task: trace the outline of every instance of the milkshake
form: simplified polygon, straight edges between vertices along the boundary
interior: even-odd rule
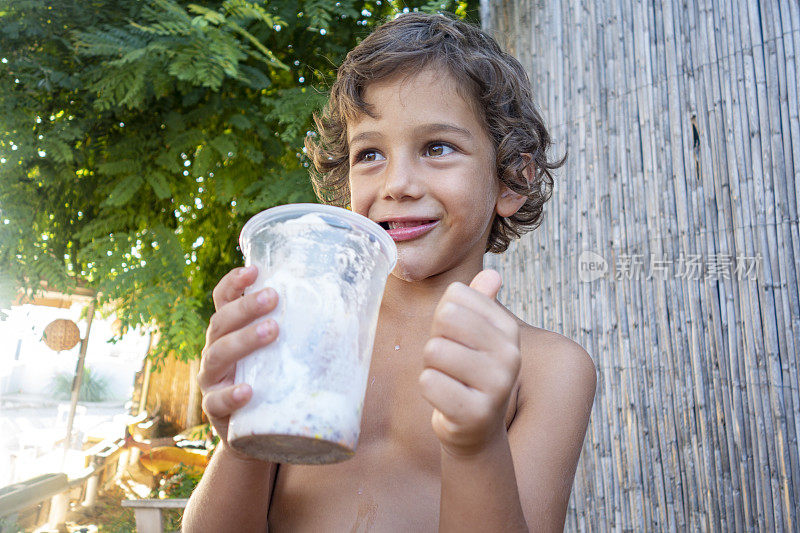
[[[396,261],[395,244],[385,231],[369,219],[340,208],[313,204],[293,204],[267,210],[252,218],[243,228],[240,243],[247,266],[254,264],[259,268],[258,278],[245,292],[255,292],[271,286],[279,295],[278,306],[268,315],[278,323],[279,333],[277,340],[238,361],[235,383],[247,383],[254,389],[251,400],[231,416],[227,438],[233,447],[249,455],[271,462],[318,464],[342,461],[352,456],[356,449],[378,313],[385,283]]]

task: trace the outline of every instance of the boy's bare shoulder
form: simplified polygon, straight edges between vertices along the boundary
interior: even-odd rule
[[[519,327],[521,361],[514,417],[508,428],[508,441],[514,460],[521,502],[528,523],[542,523],[542,517],[549,517],[551,526],[542,526],[546,529],[561,530],[563,526],[574,475],[584,441],[594,399],[596,380],[596,369],[591,357],[579,344],[560,334],[528,325],[517,318]]]
[[[518,406],[530,397],[528,392],[537,391],[540,398],[549,396],[552,400],[566,394],[574,401],[591,404],[595,394],[597,372],[592,358],[580,344],[558,333],[530,325],[515,316],[520,327],[520,349],[522,361],[519,378]]]

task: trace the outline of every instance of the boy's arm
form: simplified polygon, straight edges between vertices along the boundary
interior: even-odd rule
[[[582,449],[596,391],[596,368],[589,354],[578,344],[558,334],[549,333],[543,346],[536,347],[540,357],[524,365],[520,377],[525,386],[521,391],[518,403],[518,413],[509,430],[509,440],[514,460],[523,507],[530,526],[539,530],[563,531],[564,524],[575,473]]]
[[[595,368],[588,355],[579,345],[553,333],[547,346],[537,346],[538,358],[524,356],[520,374],[520,394],[514,419],[507,433],[503,430],[481,453],[471,456],[457,456],[442,450],[442,485],[440,519],[440,532],[469,530],[479,524],[480,531],[562,531],[575,471],[581,450],[595,391]]]
[[[182,531],[187,532],[225,531],[264,532],[268,530],[267,518],[272,490],[278,465],[244,457],[231,450],[227,445],[220,443],[220,447],[213,456],[200,482],[193,492],[183,515],[182,524]]]
[[[579,345],[557,334],[534,333],[534,328],[522,325],[494,300],[502,282],[497,272],[486,270],[475,276],[470,287],[455,282],[448,287],[434,312],[430,339],[423,349],[424,368],[419,378],[422,395],[434,408],[431,424],[441,444],[442,488],[440,510],[440,530],[525,531],[530,527],[537,531],[562,530],[572,483],[594,397],[595,369],[591,359]],[[519,389],[514,420],[507,432],[504,420],[517,381]]]
[[[183,531],[267,531],[267,516],[277,465],[258,461],[238,453],[228,447],[227,438],[230,415],[252,399],[252,388],[246,384],[234,384],[236,362],[257,349],[274,341],[278,334],[277,323],[264,316],[274,310],[278,300],[277,293],[272,289],[264,289],[244,295],[244,290],[256,281],[258,269],[252,265],[246,268],[235,268],[223,277],[212,292],[216,312],[209,321],[197,380],[203,395],[202,407],[220,438],[217,449],[199,484],[193,492],[183,516]]]

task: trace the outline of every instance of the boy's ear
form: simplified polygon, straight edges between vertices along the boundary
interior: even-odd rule
[[[524,204],[527,201],[528,197],[515,192],[502,183],[496,206],[496,213],[502,217],[508,217],[514,215]],[[524,153],[520,155],[525,159],[528,164],[522,171],[522,175],[525,179],[529,187],[533,180],[533,175],[534,171],[532,163],[532,156],[528,153]]]

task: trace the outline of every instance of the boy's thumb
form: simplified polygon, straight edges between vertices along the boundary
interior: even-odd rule
[[[496,271],[492,269],[487,269],[478,273],[470,283],[470,287],[478,291],[492,299],[495,299],[499,290],[502,285],[502,280],[500,274]]]

